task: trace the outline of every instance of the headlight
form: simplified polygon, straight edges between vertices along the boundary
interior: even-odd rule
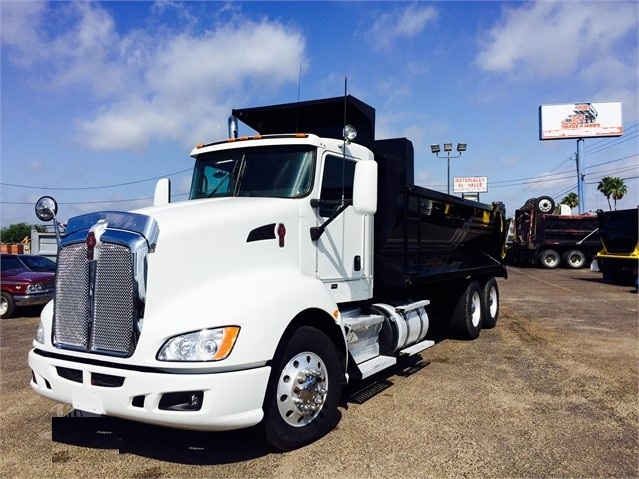
[[[36,341],[42,344],[46,343],[45,342],[45,336],[44,327],[42,321],[40,321],[37,330],[35,338]]]
[[[157,359],[161,361],[216,361],[224,359],[230,354],[239,333],[240,328],[236,326],[231,326],[227,327],[203,330],[177,336],[170,339],[166,342],[158,352]]]
[[[29,284],[26,289],[26,292],[29,293],[37,293],[42,291],[42,284],[38,283],[34,283],[36,284]]]

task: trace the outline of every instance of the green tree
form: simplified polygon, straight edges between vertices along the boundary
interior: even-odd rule
[[[577,207],[579,204],[579,199],[577,194],[573,192],[571,192],[565,197],[561,200],[560,204],[564,204],[569,206],[571,209]]]
[[[45,228],[40,225],[33,225],[21,222],[0,229],[0,239],[2,243],[20,243],[26,236],[31,237],[31,230],[34,229],[40,232],[44,232]]]
[[[613,210],[610,201],[610,197],[612,197],[614,201],[615,211],[617,208],[617,200],[623,198],[627,193],[627,188],[623,180],[618,177],[611,177],[607,176],[602,178],[598,185],[597,189],[602,192],[607,199],[609,206],[609,210]]]

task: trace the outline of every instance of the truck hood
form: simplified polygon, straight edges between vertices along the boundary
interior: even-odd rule
[[[168,249],[180,248],[181,253],[177,257],[185,258],[186,253],[188,257],[202,259],[211,254],[221,254],[227,255],[246,254],[253,246],[249,244],[264,241],[271,243],[270,247],[275,247],[279,244],[276,230],[281,223],[286,228],[284,246],[286,248],[286,238],[297,229],[298,217],[298,209],[297,200],[274,198],[243,198],[233,197],[179,202],[159,207],[153,207],[138,209],[133,212],[150,216],[158,222],[160,233],[157,243],[156,253],[164,254]]]
[[[147,306],[152,304],[154,309],[170,301],[174,304],[182,295],[185,301],[193,302],[194,293],[198,290],[212,300],[216,289],[221,289],[222,284],[237,281],[248,274],[285,269],[299,271],[299,200],[272,198],[239,198],[235,197],[180,202],[158,207],[143,208],[134,212],[154,217],[160,227],[155,252],[148,255],[147,293]]]

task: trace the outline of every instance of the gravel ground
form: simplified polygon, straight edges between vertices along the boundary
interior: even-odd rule
[[[601,274],[585,270],[547,270],[509,267],[509,280],[499,280],[501,303],[500,319],[495,329],[485,331],[473,342],[443,339],[414,360],[346,391],[341,409],[342,420],[336,429],[319,441],[300,450],[276,455],[254,444],[247,432],[209,433],[179,431],[96,417],[73,417],[72,408],[45,400],[31,391],[26,357],[39,320],[35,316],[2,320],[0,335],[0,478],[158,478],[181,477],[222,478],[310,478],[523,477],[639,477],[639,402],[638,295],[628,287],[603,284]]]

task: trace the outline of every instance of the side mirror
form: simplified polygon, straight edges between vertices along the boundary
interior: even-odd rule
[[[35,209],[36,216],[43,222],[53,221],[56,237],[56,241],[59,246],[61,236],[60,238],[59,224],[56,218],[58,210],[58,204],[54,198],[47,196],[43,196],[36,202]]]
[[[377,162],[370,160],[361,160],[356,163],[355,170],[353,193],[353,207],[356,214],[361,215],[370,215],[375,214],[377,207]]]
[[[47,196],[42,196],[36,203],[35,207],[35,211],[36,215],[41,221],[46,222],[50,221],[55,218],[58,210],[58,206],[56,201],[54,198]]]

